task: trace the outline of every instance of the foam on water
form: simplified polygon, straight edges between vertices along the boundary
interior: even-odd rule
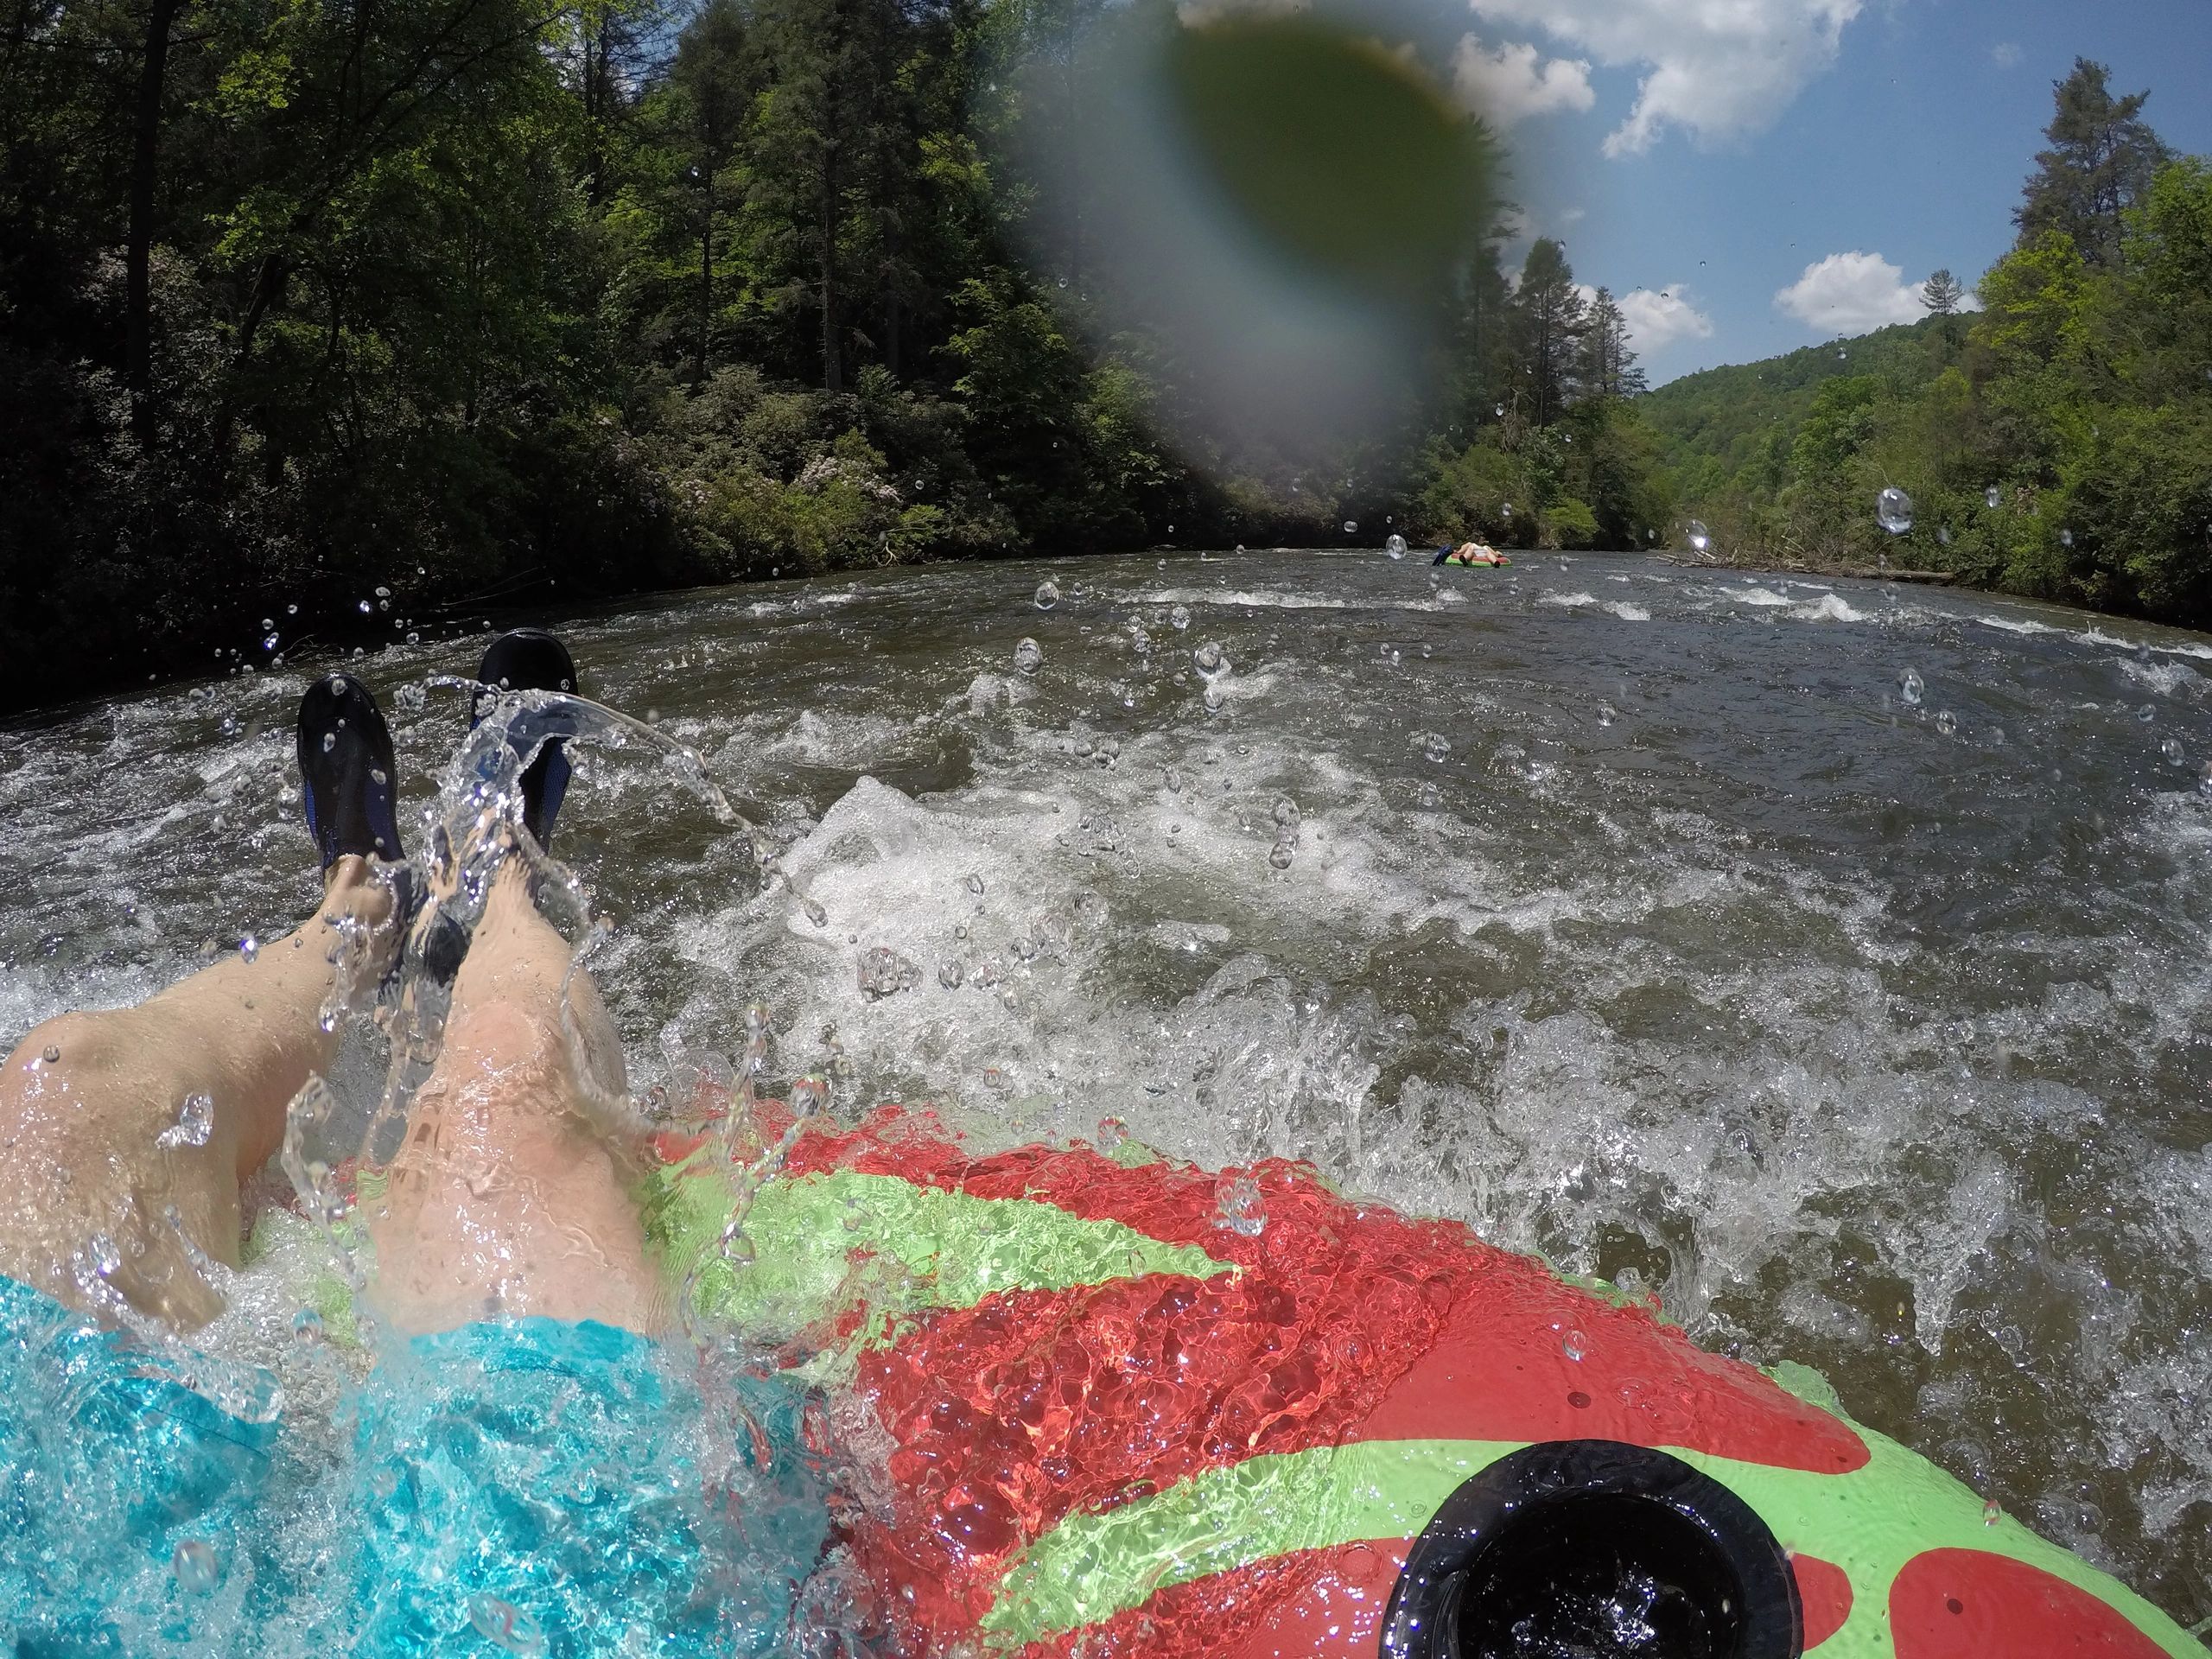
[[[1586,1270],[1641,1279],[1707,1344],[1822,1368],[1854,1414],[1927,1452],[2032,1523],[2113,1567],[2188,1623],[2212,1611],[2190,1560],[2212,1501],[2212,1410],[2200,1361],[2212,1250],[2212,802],[2159,756],[2164,737],[2212,753],[2191,636],[2119,640],[2075,614],[1942,593],[1903,603],[1875,583],[1686,582],[1652,561],[1580,560],[1580,578],[1643,582],[1635,627],[1590,625],[1595,598],[1484,574],[1459,603],[1416,563],[1257,554],[897,572],[841,585],[842,603],[705,594],[569,632],[588,690],[692,747],[760,829],[782,879],[741,880],[742,839],[632,762],[588,763],[563,817],[563,849],[616,929],[595,962],[643,1092],[701,1047],[736,1052],[750,1002],[773,1010],[779,1074],[831,1071],[843,1106],[932,1098],[984,1139],[1083,1135],[1110,1115],[1138,1138],[1209,1163],[1301,1154],[1352,1187]],[[282,759],[297,680],[275,677],[141,699],[0,735],[0,809],[20,832],[0,853],[0,1024],[11,1033],[60,1006],[132,999],[190,969],[200,942],[280,931],[313,897]],[[434,698],[395,720],[410,804],[453,740],[454,713]],[[1190,652],[1212,639],[1232,664],[1210,711]],[[1294,858],[1274,865],[1281,798],[1297,804]],[[865,972],[876,950],[917,967],[910,982]],[[1022,636],[1042,647],[1033,677],[1008,667]],[[1898,700],[1905,669],[1926,677],[1923,707]],[[464,664],[424,648],[408,670]]]

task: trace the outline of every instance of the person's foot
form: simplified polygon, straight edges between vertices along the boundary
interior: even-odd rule
[[[296,746],[308,825],[325,871],[348,854],[395,863],[404,856],[396,813],[394,748],[388,727],[370,691],[348,674],[334,671],[309,683],[299,709]]]
[[[476,676],[480,686],[472,702],[472,729],[488,713],[502,692],[532,690],[573,694],[576,690],[576,673],[570,654],[557,638],[541,630],[521,629],[503,635],[488,647]],[[536,759],[521,775],[524,824],[542,849],[549,847],[551,830],[571,773],[561,736],[547,737]],[[526,744],[537,739],[531,735],[510,734],[518,752],[527,753]]]

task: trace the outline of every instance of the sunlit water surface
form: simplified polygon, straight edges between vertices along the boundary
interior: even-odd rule
[[[747,1003],[774,1009],[779,1074],[832,1071],[840,1109],[929,1098],[987,1138],[1086,1137],[1109,1115],[1163,1149],[1211,1164],[1291,1154],[1356,1189],[1586,1271],[1643,1281],[1700,1342],[1764,1363],[1794,1357],[1825,1370],[1848,1407],[2193,1623],[2210,1613],[2212,1115],[2212,639],[1977,596],[1679,569],[1637,557],[1532,558],[1502,574],[1339,554],[1266,553],[969,567],[697,594],[567,626],[588,692],[691,746],[774,849],[782,877],[760,888],[743,842],[645,759],[584,755],[556,842],[617,929],[598,963],[642,1090],[686,1048],[738,1049]],[[0,1040],[55,1010],[132,1001],[309,909],[315,890],[289,758],[291,715],[309,664],[124,700],[0,734]],[[481,641],[397,647],[359,664],[391,710],[411,802],[425,801],[463,715],[427,677],[468,671]],[[222,1338],[247,1353],[289,1317],[280,1295]]]

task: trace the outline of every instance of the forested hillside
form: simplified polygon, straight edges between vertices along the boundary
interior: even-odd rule
[[[1979,310],[1957,309],[1957,286],[1931,283],[1928,321],[1754,365],[1691,376],[1640,402],[1663,439],[1683,508],[1710,524],[1718,556],[1739,561],[1892,562],[1950,570],[1973,582],[2197,626],[2212,626],[2212,169],[2202,158],[2175,156],[2144,119],[2146,93],[2114,97],[2103,67],[2082,60],[2056,90],[2056,111],[2016,212],[2018,241],[1976,284]],[[1877,522],[1877,496],[1894,486],[1914,500],[1910,529],[1895,535]]]
[[[1516,285],[1477,216],[1394,429],[1333,452],[1289,453],[1161,416],[1204,404],[1190,369],[1123,304],[1110,327],[1084,188],[1084,47],[1098,32],[1188,29],[1169,0],[0,0],[0,709],[163,673],[251,668],[469,626],[498,604],[567,605],[645,588],[931,558],[1248,541],[1380,543],[1387,529],[1581,545],[1649,535],[1669,521],[1617,308],[1577,288],[1556,245],[1540,242]]]

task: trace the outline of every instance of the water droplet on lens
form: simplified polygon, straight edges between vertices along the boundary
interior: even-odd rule
[[[1440,796],[1436,785],[1432,782],[1425,782],[1421,787],[1418,797],[1420,804],[1425,808],[1434,808],[1439,803]]]
[[[1587,1338],[1580,1329],[1569,1329],[1565,1334],[1562,1342],[1562,1353],[1571,1362],[1580,1363],[1585,1357],[1587,1348]]]
[[[1998,1524],[2003,1512],[2000,1506],[1993,1497],[1985,1502],[1982,1515],[1984,1525],[1993,1527]]]
[[[828,919],[826,910],[819,902],[810,898],[802,899],[802,908],[809,921],[817,927],[825,926]]]
[[[1953,543],[1953,534],[1948,526],[1939,528],[1937,537],[1940,543],[1947,547]]]
[[[1386,540],[1385,550],[1387,556],[1394,561],[1403,560],[1408,550],[1407,542],[1402,535],[1393,534]]]
[[[2147,724],[2154,721],[2156,718],[2156,706],[2147,702],[2138,709],[2137,716],[2139,721]]]
[[[362,614],[368,614],[372,613],[373,607],[371,601],[365,599],[359,602],[358,608]]]
[[[257,959],[260,945],[257,938],[249,934],[242,938],[239,944],[239,950],[244,959],[250,963]]]
[[[331,753],[334,747],[336,738],[335,731],[324,733],[321,741],[321,749],[326,753]]]
[[[1034,674],[1044,659],[1041,649],[1034,639],[1024,638],[1017,645],[1014,656],[1014,665],[1024,674]]]
[[[1101,1152],[1109,1153],[1121,1145],[1127,1137],[1127,1124],[1117,1116],[1106,1116],[1097,1122],[1095,1144]]]
[[[1452,745],[1442,734],[1432,733],[1427,735],[1424,741],[1424,752],[1432,762],[1440,762],[1449,755]]]
[[[1287,870],[1291,867],[1294,857],[1294,849],[1288,842],[1279,842],[1270,852],[1268,861],[1271,866],[1277,870]]]
[[[1947,738],[1955,734],[1957,722],[1955,715],[1948,709],[1937,713],[1934,721],[1939,732]]]
[[[2002,493],[1999,486],[1991,486],[1985,492],[1985,505],[1992,511],[1998,509],[2001,504]]]
[[[274,652],[279,642],[279,637],[276,632],[271,632],[265,637],[263,643],[264,650]]]
[[[1904,534],[1911,530],[1914,523],[1915,509],[1911,498],[1904,491],[1894,486],[1884,488],[1878,498],[1877,516],[1880,526],[1893,536]]]
[[[180,1587],[189,1593],[204,1594],[211,1592],[219,1583],[221,1573],[220,1563],[213,1549],[205,1542],[194,1539],[187,1539],[177,1545],[172,1555],[172,1572]]]
[[[1217,1225],[1247,1238],[1260,1236],[1266,1225],[1266,1213],[1257,1183],[1247,1175],[1224,1179],[1217,1189]]]
[[[1193,653],[1193,663],[1198,672],[1210,680],[1226,671],[1228,661],[1223,649],[1217,642],[1209,641],[1201,645]]]
[[[58,1046],[49,1044],[43,1048],[41,1057],[43,1063],[48,1065],[58,1064],[61,1057],[60,1051]]]
[[[942,987],[950,989],[957,989],[966,977],[963,965],[958,960],[947,960],[940,967],[938,977]]]
[[[2171,765],[2180,766],[2184,764],[2185,756],[2183,743],[2177,738],[2168,737],[2162,745],[2162,752],[2165,759]]]
[[[212,1135],[213,1104],[211,1096],[203,1092],[187,1095],[181,1105],[176,1122],[156,1137],[156,1146],[163,1149],[205,1147]]]
[[[1900,695],[1904,702],[1909,706],[1917,706],[1922,702],[1924,691],[1924,683],[1916,671],[1907,668],[1900,677]]]
[[[1170,624],[1177,632],[1186,630],[1190,622],[1190,614],[1185,607],[1179,604],[1172,608],[1169,614]]]
[[[1692,519],[1687,527],[1688,545],[1696,552],[1701,555],[1707,551],[1711,544],[1711,536],[1707,527],[1702,522]]]
[[[985,893],[985,884],[979,874],[970,874],[966,879],[966,886],[971,893],[980,896]]]
[[[1059,600],[1060,594],[1056,584],[1049,580],[1039,584],[1035,591],[1034,602],[1039,611],[1049,611],[1056,606]]]
[[[1275,823],[1283,826],[1294,826],[1300,822],[1301,814],[1294,801],[1284,797],[1276,802],[1273,810],[1273,815]]]
[[[1205,708],[1210,712],[1217,713],[1224,706],[1225,700],[1224,693],[1217,684],[1209,683],[1205,688],[1202,699]]]

